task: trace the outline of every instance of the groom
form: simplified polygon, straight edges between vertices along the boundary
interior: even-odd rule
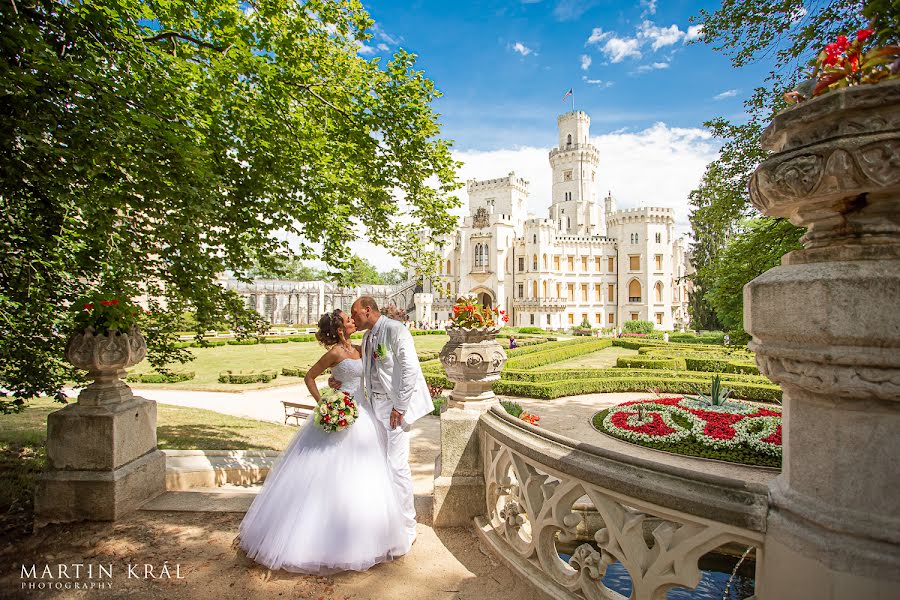
[[[407,529],[410,542],[416,538],[416,518],[411,471],[409,464],[409,425],[421,417],[433,411],[433,403],[420,366],[411,334],[402,323],[381,314],[375,300],[369,296],[362,296],[351,306],[351,316],[358,329],[366,329],[361,346],[363,361],[362,388],[369,399],[376,418],[386,431],[388,459]],[[331,379],[328,384],[339,387],[340,383]]]

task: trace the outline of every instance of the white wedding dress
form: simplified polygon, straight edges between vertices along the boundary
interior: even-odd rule
[[[363,359],[345,359],[332,368],[333,375],[358,402],[359,418],[350,428],[341,432],[326,433],[310,419],[296,435],[268,475],[262,489],[240,524],[239,545],[251,559],[271,569],[323,575],[346,570],[363,571],[378,563],[406,554],[410,548],[404,520],[392,481],[387,458],[385,432],[374,420],[367,402],[358,391]]]

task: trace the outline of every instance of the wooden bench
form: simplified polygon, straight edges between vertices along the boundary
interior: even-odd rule
[[[311,416],[316,406],[315,402],[311,400],[304,402],[294,402],[282,401],[285,412],[285,424],[290,424],[289,421],[293,417],[296,426],[301,425],[301,420],[306,420]]]

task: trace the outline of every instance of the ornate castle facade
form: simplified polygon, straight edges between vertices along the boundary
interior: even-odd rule
[[[689,323],[686,275],[690,269],[684,239],[676,239],[674,213],[669,208],[642,208],[619,210],[611,194],[601,200],[598,193],[600,153],[589,141],[590,118],[578,110],[558,117],[559,146],[550,151],[549,160],[553,172],[552,195],[548,218],[530,218],[527,214],[528,182],[512,173],[503,178],[468,182],[469,214],[456,234],[442,240],[440,274],[424,282],[424,293],[416,297],[416,319],[441,321],[449,318],[452,304],[459,295],[474,294],[485,304],[499,305],[510,314],[510,325],[565,329],[587,322],[594,327],[619,329],[625,320],[649,320],[660,330],[684,329]]]

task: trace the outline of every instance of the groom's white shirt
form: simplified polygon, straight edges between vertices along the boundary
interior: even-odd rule
[[[376,323],[364,336],[362,343],[363,365],[363,388],[367,396],[372,400],[373,384],[376,377],[379,391],[387,395],[393,403],[393,407],[403,414],[404,424],[411,424],[421,417],[433,411],[433,404],[428,387],[421,369],[411,333],[402,323],[382,315]],[[386,349],[385,357],[378,359],[373,358],[375,351],[383,344]]]

